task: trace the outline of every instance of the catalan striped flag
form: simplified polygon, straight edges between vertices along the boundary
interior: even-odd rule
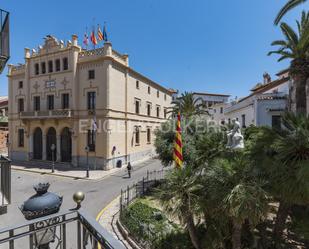
[[[98,24],[97,37],[98,35],[98,40],[100,41],[104,40],[104,37],[102,32]]]
[[[181,125],[181,118],[180,111],[177,116],[177,119],[176,134],[174,148],[174,158],[175,164],[177,168],[181,168],[183,163],[182,145]]]
[[[97,45],[97,41],[94,30],[91,32],[91,34],[90,39],[94,46]]]

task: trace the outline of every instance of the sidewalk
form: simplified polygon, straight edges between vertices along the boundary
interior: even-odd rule
[[[120,171],[126,170],[126,165],[124,165],[120,168],[115,168],[108,170],[90,170],[89,173],[89,178],[86,177],[86,169],[84,168],[74,168],[59,164],[55,167],[55,171],[53,174],[51,171],[51,166],[46,166],[42,164],[39,167],[31,165],[13,165],[11,166],[12,170],[24,171],[25,172],[50,175],[62,177],[66,177],[74,179],[95,180],[99,180],[116,173]],[[138,166],[143,163],[149,160],[151,160],[151,158],[147,158],[134,163],[134,166]],[[36,164],[40,164],[39,162]]]
[[[121,234],[117,227],[117,221],[119,218],[120,199],[120,195],[118,197],[108,204],[98,215],[97,220],[100,224],[103,227],[118,240],[122,242],[124,246],[128,249],[133,249],[133,248]]]

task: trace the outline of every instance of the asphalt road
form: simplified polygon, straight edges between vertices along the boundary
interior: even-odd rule
[[[72,199],[73,194],[77,191],[83,191],[85,194],[85,199],[82,204],[82,206],[88,213],[94,217],[109,203],[120,194],[120,190],[126,188],[127,185],[130,185],[142,179],[146,175],[147,171],[163,169],[161,163],[157,160],[153,160],[153,159],[134,166],[133,164],[132,178],[127,178],[127,172],[125,169],[120,171],[101,180],[94,181],[84,180],[76,180],[62,177],[17,171],[12,171],[12,204],[9,205],[7,214],[0,215],[0,228],[17,224],[24,222],[25,220],[19,208],[22,203],[35,193],[33,185],[40,182],[49,182],[51,186],[48,191],[56,193],[63,197],[63,203],[61,209],[64,211],[75,207],[76,205]]]

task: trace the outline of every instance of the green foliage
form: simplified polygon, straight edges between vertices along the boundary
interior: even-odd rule
[[[276,26],[277,25],[278,25],[284,15],[291,10],[301,4],[307,1],[305,0],[287,0],[287,3],[282,7],[277,16],[274,22]]]

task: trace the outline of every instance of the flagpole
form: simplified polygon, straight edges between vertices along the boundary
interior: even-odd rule
[[[86,34],[87,40],[88,40],[88,34],[87,25],[86,27]],[[86,42],[86,50],[88,50],[88,43],[89,41]]]

